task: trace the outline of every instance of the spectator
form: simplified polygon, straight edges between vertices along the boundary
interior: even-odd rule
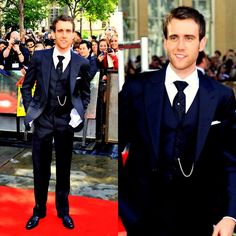
[[[232,75],[234,68],[234,64],[233,60],[229,58],[230,59],[228,59],[220,66],[218,71],[217,78],[220,81],[228,81],[233,80]]]
[[[207,56],[204,51],[200,51],[198,55],[198,57],[196,63],[197,69],[201,71],[205,76],[206,72],[206,71],[209,67],[209,61],[207,57]]]
[[[135,67],[131,58],[130,58],[127,63],[125,67],[126,80],[127,79],[134,77],[136,75],[136,71]]]
[[[99,47],[98,51],[99,53],[98,57],[99,65],[100,69],[105,69],[105,70],[109,68],[113,69],[118,70],[118,59],[113,49],[109,48],[109,46],[107,40],[104,38],[99,41]]]
[[[26,46],[28,49],[30,54],[30,58],[29,58],[30,60],[32,56],[35,48],[35,41],[31,38],[30,38],[25,41],[26,45]]]
[[[109,40],[110,46],[114,51],[114,52],[118,52],[119,47],[118,42],[118,36],[119,35],[116,34],[112,35],[110,41]]]
[[[80,32],[76,31],[74,33],[74,45],[76,43],[80,43],[82,40],[82,36]]]
[[[79,42],[75,42],[73,45],[73,51],[77,52],[79,55],[79,47],[80,43]]]
[[[219,50],[215,50],[215,53],[214,54],[216,66],[219,67],[222,63],[221,56],[221,52]]]
[[[92,80],[97,72],[98,70],[97,59],[96,57],[91,55],[91,43],[89,41],[83,40],[79,43],[79,54],[83,57],[88,59],[90,63],[90,80]]]
[[[92,54],[91,52],[92,56],[96,56],[97,58],[98,54],[98,46],[99,42],[97,40],[93,41],[92,42]]]
[[[34,51],[41,50],[45,49],[44,43],[41,41],[37,41],[39,42],[36,42]]]
[[[235,53],[233,49],[229,49],[223,57],[223,61],[224,63],[227,59],[231,59],[234,60],[235,56]]]
[[[3,61],[4,69],[7,70],[22,70],[23,75],[24,73],[24,67],[27,67],[29,62],[29,53],[28,49],[24,47],[21,43],[20,38],[20,34],[16,31],[14,31],[10,33],[10,37],[8,41],[8,45],[3,51]]]
[[[154,55],[152,57],[151,63],[149,65],[149,69],[161,69],[162,68],[161,61],[158,56]]]
[[[48,49],[49,49],[53,47],[54,45],[54,40],[50,39],[46,39],[44,40],[45,48]]]
[[[0,54],[3,50],[4,49],[5,49],[7,45],[7,42],[5,40],[1,39],[0,40]]]
[[[141,55],[138,55],[136,58],[135,63],[136,73],[140,73],[141,71]]]

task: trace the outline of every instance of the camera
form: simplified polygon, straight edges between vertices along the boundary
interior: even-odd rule
[[[113,51],[113,49],[111,48],[107,48],[107,53],[112,53]]]
[[[32,34],[32,30],[31,29],[27,29],[26,32],[26,34]]]
[[[14,46],[15,44],[18,45],[22,42],[20,40],[16,39],[14,41]]]

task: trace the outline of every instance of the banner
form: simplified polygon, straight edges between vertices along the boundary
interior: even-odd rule
[[[16,114],[17,112],[17,82],[21,79],[22,75],[20,71],[10,71],[0,70],[0,115],[1,113],[6,114]]]

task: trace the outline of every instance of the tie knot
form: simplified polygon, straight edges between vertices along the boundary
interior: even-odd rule
[[[183,91],[188,85],[188,83],[184,81],[175,81],[174,83],[178,91]]]
[[[57,56],[60,63],[64,60],[65,57],[63,56],[59,56],[61,55]]]

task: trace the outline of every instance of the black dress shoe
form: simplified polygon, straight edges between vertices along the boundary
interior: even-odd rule
[[[58,217],[61,218],[64,226],[65,227],[69,229],[73,229],[74,228],[74,224],[72,218],[68,215],[62,215],[58,214]]]
[[[34,228],[38,225],[40,217],[36,215],[33,215],[28,221],[26,225],[26,229],[30,229],[29,230]]]

